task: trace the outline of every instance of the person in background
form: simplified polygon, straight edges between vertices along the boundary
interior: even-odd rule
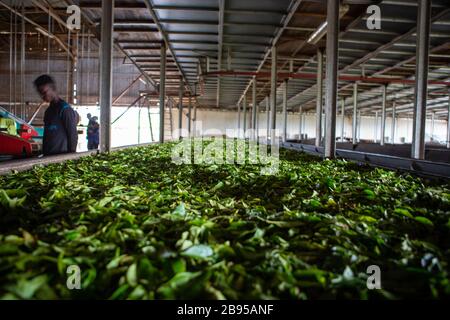
[[[89,120],[89,122],[87,130],[88,150],[97,150],[99,145],[99,131],[100,125],[99,127],[98,119],[96,116],[92,117],[90,113],[87,116]]]
[[[48,75],[42,75],[34,81],[35,87],[42,99],[50,104],[45,112],[44,121],[43,152],[45,156],[66,153],[75,153],[77,148],[78,139],[77,124],[80,120],[79,116],[70,105],[59,97],[54,79]]]

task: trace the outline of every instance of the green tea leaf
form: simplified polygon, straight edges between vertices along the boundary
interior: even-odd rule
[[[430,226],[434,226],[433,222],[427,218],[426,217],[418,216],[419,217],[415,217],[414,219],[419,222],[426,225]]]
[[[409,218],[414,219],[413,215],[407,210],[402,208],[397,208],[393,211],[397,214],[405,216]]]
[[[16,285],[6,285],[6,289],[12,293],[16,294],[19,297],[23,299],[31,299],[39,289],[42,286],[47,282],[47,275],[39,275],[30,280],[24,278],[20,278]]]
[[[193,258],[207,258],[213,255],[214,252],[210,246],[199,244],[201,245],[196,245],[192,246],[183,252],[182,253],[183,256],[185,256]]]
[[[137,273],[137,267],[136,263],[133,263],[128,269],[127,271],[126,278],[129,285],[133,287],[137,285],[138,280]]]

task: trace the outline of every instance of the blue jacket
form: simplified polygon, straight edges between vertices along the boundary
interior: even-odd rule
[[[77,130],[78,116],[68,103],[60,99],[58,102],[52,102],[45,112],[44,119],[43,155],[49,155],[76,152],[78,141],[78,132]]]
[[[87,136],[88,141],[95,143],[99,143],[99,125],[96,121],[90,120],[88,125]]]

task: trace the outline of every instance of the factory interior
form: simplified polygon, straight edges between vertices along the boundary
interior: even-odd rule
[[[0,297],[7,299],[83,299],[82,293],[58,287],[65,275],[59,268],[76,263],[82,266],[87,298],[136,299],[233,299],[426,298],[449,298],[450,222],[450,1],[446,0],[24,0],[0,0],[0,214],[3,226],[0,230]],[[221,137],[278,148],[282,159],[278,175],[263,181],[253,168],[239,167],[235,173],[231,168],[185,169],[170,165],[170,145],[202,138],[209,140]],[[48,156],[43,154],[47,107],[33,83],[40,75],[51,75],[61,98],[78,114],[76,152]],[[359,270],[372,259],[387,270],[386,290],[378,293],[357,284]],[[60,251],[42,247],[43,255],[57,264],[17,259],[17,251],[40,258],[37,248],[42,240],[52,246],[62,242]],[[98,148],[89,148],[89,130],[93,115],[98,121]],[[165,221],[170,214],[178,232],[143,217],[145,205],[151,208],[146,214]],[[30,212],[56,218],[55,234],[51,234],[51,224],[36,223]],[[255,230],[223,221],[226,214],[254,225]],[[348,222],[348,226],[317,240],[327,220],[330,230]],[[251,233],[252,251],[233,241]],[[333,260],[310,258],[323,252],[330,255],[337,250],[343,255]],[[200,215],[182,226],[176,215]],[[108,217],[99,222],[99,217],[106,213],[119,216],[125,227]],[[105,247],[93,242],[86,253],[80,251],[98,235]],[[350,239],[354,246],[337,245],[334,238]],[[107,283],[100,270],[116,268]],[[165,250],[157,246],[171,235],[180,240],[176,244],[167,239]],[[161,260],[163,255],[173,264],[169,273]],[[404,271],[393,272],[395,255],[399,262]],[[229,232],[214,239],[214,227]],[[403,289],[399,283],[411,280],[412,289]],[[358,240],[353,238],[363,226],[367,228]],[[272,253],[259,261],[257,251]],[[183,193],[181,179],[191,181]],[[106,240],[114,242],[114,250],[106,249]],[[245,264],[246,256],[261,268]],[[147,203],[144,194],[151,194],[152,204]],[[310,213],[322,221],[304,218]],[[97,176],[86,177],[90,167]],[[375,229],[381,234],[370,238]],[[161,278],[161,284],[148,279]],[[91,199],[79,200],[86,193]],[[404,247],[411,247],[408,258]],[[143,172],[145,166],[155,174]],[[425,277],[418,269],[431,273]],[[29,190],[38,187],[38,195]],[[354,226],[339,215],[355,222]],[[163,198],[172,191],[172,198]]]

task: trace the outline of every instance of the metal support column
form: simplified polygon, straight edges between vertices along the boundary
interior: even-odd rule
[[[25,2],[22,1],[22,5],[21,12],[22,10],[21,27],[21,49],[20,60],[21,64],[20,75],[20,93],[21,91],[20,100],[20,119],[26,119],[26,115],[25,94],[25,69],[26,47],[25,16]]]
[[[341,142],[344,142],[345,124],[345,100],[343,97],[342,101],[341,118]]]
[[[197,105],[195,102],[194,107],[194,109],[193,114],[194,112],[193,121],[193,136],[195,137],[197,133]],[[192,104],[191,101],[190,104]],[[190,98],[191,100],[191,97]]]
[[[448,107],[448,111],[447,128],[447,148],[450,149],[450,93],[449,96]]]
[[[111,151],[111,119],[112,97],[112,83],[113,43],[114,6],[114,1],[102,0],[101,38],[100,75],[100,152],[104,153]]]
[[[435,114],[434,110],[431,114],[431,127],[430,140],[432,141],[434,140],[435,124]]]
[[[241,128],[241,109],[239,101],[237,105],[238,113],[238,137],[240,137],[240,133],[239,132]]]
[[[219,6],[218,19],[219,19],[218,42],[218,48],[217,67],[217,71],[220,71],[222,69],[223,43],[224,26],[225,4],[225,0],[219,0],[218,2]],[[221,77],[220,74],[217,78],[217,83],[216,102],[216,106],[219,110],[220,106],[221,92]]]
[[[299,108],[299,139],[297,140],[301,141],[302,140],[303,126],[303,116],[302,111],[303,113],[303,108],[301,105]]]
[[[14,105],[14,113],[17,117],[18,114],[17,105],[17,79],[18,61],[17,57],[18,53],[18,18],[16,13],[14,16],[14,67],[13,65],[14,73],[14,83],[13,87]],[[17,4],[14,5],[17,6]]]
[[[72,91],[70,87],[70,73],[72,69],[71,64],[70,54],[72,46],[72,34],[70,29],[68,29],[67,34],[67,46],[69,49],[66,56],[66,101],[72,104],[71,99],[71,91]]]
[[[316,137],[315,142],[316,148],[320,146],[322,138],[322,124],[323,102],[323,53],[322,49],[318,49],[317,52],[318,65],[317,70],[317,87],[316,110]]]
[[[191,134],[192,128],[192,101],[191,96],[189,96],[188,109],[188,127],[189,137],[192,136],[192,132]]]
[[[425,156],[425,139],[426,117],[427,91],[428,80],[429,58],[430,34],[431,22],[430,24],[431,12],[431,0],[422,0],[418,2],[417,31],[416,69],[415,102],[413,126],[412,158],[424,160]]]
[[[165,97],[166,69],[166,46],[164,42],[162,42],[160,52],[160,77],[159,92],[160,96],[159,97],[160,119],[160,126],[159,131],[160,135],[159,139],[160,143],[164,143],[165,119]]]
[[[326,46],[327,50],[326,54],[327,58],[326,63],[326,107],[325,105],[326,114],[325,152],[324,155],[327,158],[335,158],[336,150],[336,123],[337,101],[338,69],[338,48],[339,26],[339,1],[332,0],[328,0],[327,5],[327,41]]]
[[[357,142],[359,143],[361,139],[360,140],[361,129],[362,119],[361,110],[358,111],[357,126]]]
[[[142,99],[139,100],[138,113],[138,141],[137,143],[138,145],[141,144],[141,119],[142,103]]]
[[[179,139],[183,138],[182,137],[182,133],[181,132],[182,128],[183,112],[183,94],[184,88],[183,79],[184,78],[180,77],[179,92],[179,108],[178,121]]]
[[[84,97],[85,93],[84,92],[84,83],[83,79],[85,67],[85,25],[82,25],[81,38],[81,51],[80,66],[79,79],[77,79],[77,85],[78,87],[79,85],[79,90],[77,86],[79,93],[79,98],[80,96],[79,103],[80,105],[84,105]]]
[[[302,115],[302,126],[303,134],[305,141],[308,137],[306,131],[307,131],[306,128],[307,114],[305,111]]]
[[[374,129],[374,142],[377,143],[378,139],[378,121],[379,115],[378,111],[375,112]]]
[[[395,142],[395,138],[396,120],[396,103],[394,100],[392,108],[392,115],[391,132],[391,143],[394,144]]]
[[[256,130],[257,126],[257,103],[256,99],[257,93],[257,85],[256,78],[255,76],[253,80],[252,100],[252,137],[254,140],[257,136]]]
[[[357,144],[357,129],[358,123],[357,118],[357,114],[358,94],[358,83],[356,82],[354,83],[353,92],[353,107],[352,126],[352,142],[354,145]]]
[[[150,101],[146,101],[147,103],[147,108],[149,124],[150,135],[151,137],[151,142],[154,142],[153,128],[151,114],[151,110]]]
[[[383,146],[385,142],[385,137],[386,117],[386,113],[387,93],[387,87],[385,84],[382,88],[382,105],[381,122],[381,126],[380,135],[381,133],[380,141],[380,145]]]
[[[282,141],[285,142],[287,141],[287,110],[288,90],[288,80],[285,80],[284,82],[283,93],[283,134]]]
[[[243,104],[243,124],[244,138],[246,138],[247,122],[247,99],[246,95],[244,95]]]
[[[86,86],[87,87],[86,94],[86,98],[87,104],[89,104],[91,99],[90,98],[90,81],[91,63],[91,37],[90,32],[88,29],[89,36],[88,34],[87,45],[87,62],[86,60],[87,67]],[[48,59],[50,59],[50,54],[48,54]],[[50,53],[50,44],[48,50]],[[49,64],[48,64],[49,66],[51,65]]]
[[[267,140],[269,139],[270,129],[270,101],[269,97],[266,97],[266,108],[267,120],[267,124],[266,128],[267,134],[266,138]]]
[[[13,97],[13,88],[12,84],[13,76],[13,45],[14,41],[13,30],[13,13],[14,12],[10,11],[10,32],[9,53],[9,107],[8,111],[12,113],[13,113],[13,103],[12,105]]]
[[[270,135],[272,143],[275,141],[276,136],[275,134],[276,124],[277,92],[277,60],[278,62],[277,55],[277,49],[274,45],[272,48],[272,53],[271,76],[271,91],[270,97],[271,101],[270,105],[271,109],[271,127],[270,125],[271,133]]]

